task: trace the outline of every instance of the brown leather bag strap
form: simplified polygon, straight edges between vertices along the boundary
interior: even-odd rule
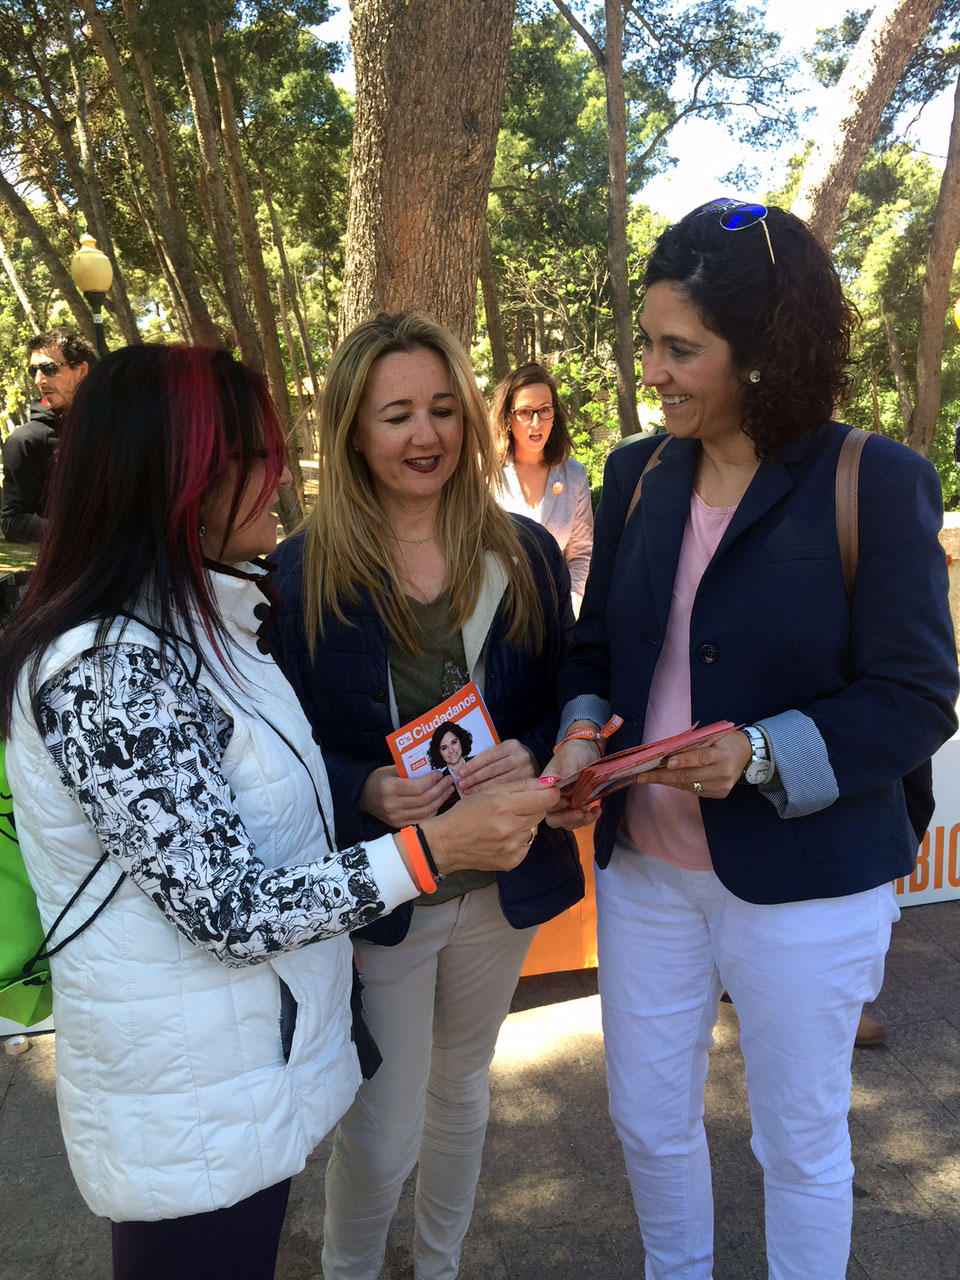
[[[655,448],[647,462],[638,480],[624,519],[624,525],[628,522],[639,500],[644,477],[659,463],[659,456],[670,439],[669,434]]]
[[[845,586],[848,597],[852,596],[858,561],[858,488],[860,455],[870,433],[853,427],[843,439],[837,464],[835,490],[835,518]]]

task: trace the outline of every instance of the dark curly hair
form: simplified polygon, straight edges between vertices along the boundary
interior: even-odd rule
[[[97,353],[81,334],[65,326],[58,326],[32,336],[27,343],[27,357],[35,351],[46,348],[59,347],[64,358],[72,368],[85,361],[91,370],[97,362]]]
[[[826,250],[802,220],[779,208],[768,207],[765,222],[771,246],[758,222],[731,232],[721,224],[722,207],[702,206],[662,233],[645,267],[644,288],[663,282],[679,285],[697,309],[704,325],[729,343],[735,365],[742,370],[759,370],[760,381],[745,383],[742,429],[753,441],[758,458],[777,456],[787,445],[828,421],[851,390],[850,342],[859,314],[843,295],[837,272]]]
[[[448,732],[457,738],[460,744],[463,758],[467,759],[472,749],[473,739],[470,732],[454,721],[444,721],[437,728],[432,735],[428,750],[428,758],[433,769],[442,770],[447,766],[440,752],[440,744]]]
[[[568,427],[568,415],[558,397],[556,382],[543,365],[532,362],[518,367],[505,377],[495,389],[491,412],[491,424],[501,452],[501,461],[512,459],[514,450],[514,441],[510,423],[510,414],[514,396],[522,387],[541,384],[546,385],[550,390],[554,411],[552,429],[543,450],[543,458],[549,467],[562,462],[570,455],[571,443]]]

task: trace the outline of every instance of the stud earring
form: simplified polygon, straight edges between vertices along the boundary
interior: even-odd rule
[[[761,379],[761,372],[756,369],[749,372],[748,378],[749,382],[755,385],[759,383]]]

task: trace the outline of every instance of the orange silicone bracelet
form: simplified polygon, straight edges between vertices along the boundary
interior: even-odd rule
[[[400,829],[399,834],[413,866],[416,881],[422,892],[429,894],[435,893],[437,888],[436,882],[431,874],[421,845],[413,826],[408,826]]]

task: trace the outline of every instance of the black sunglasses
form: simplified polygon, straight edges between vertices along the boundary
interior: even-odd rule
[[[767,207],[759,203],[747,203],[729,199],[718,199],[705,204],[694,211],[697,215],[715,211],[720,214],[719,219],[720,225],[727,230],[736,231],[759,224],[764,233],[771,262],[775,267],[776,261],[769,232],[765,222],[768,212]]]
[[[48,377],[55,375],[59,368],[69,364],[69,361],[65,361],[57,362],[48,360],[40,362],[28,363],[27,370],[27,376],[32,379],[36,376],[37,371]]]

